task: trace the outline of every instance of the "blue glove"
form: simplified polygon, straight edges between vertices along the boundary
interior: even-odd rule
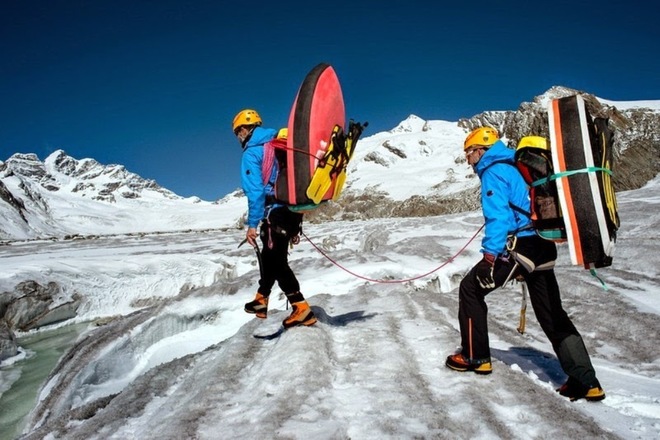
[[[494,266],[496,257],[493,254],[485,253],[482,259],[476,266],[476,277],[479,284],[483,289],[492,289],[496,287],[493,275],[494,270]]]

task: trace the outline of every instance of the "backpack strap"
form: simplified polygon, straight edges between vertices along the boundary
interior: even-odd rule
[[[275,160],[275,148],[273,145],[272,141],[265,143],[263,147],[264,154],[262,164],[262,181],[264,185],[268,184],[270,180]]]
[[[522,214],[531,219],[532,215],[532,213],[516,205],[509,201],[509,207],[511,207],[511,209],[517,212]]]

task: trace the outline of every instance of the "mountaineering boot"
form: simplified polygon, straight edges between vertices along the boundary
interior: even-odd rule
[[[483,375],[492,374],[492,364],[490,358],[479,360],[470,360],[460,353],[455,354],[447,357],[445,365],[452,370],[463,372],[472,371],[478,374]]]
[[[261,293],[258,292],[255,297],[253,301],[246,303],[244,309],[246,313],[255,314],[257,318],[265,319],[267,316],[268,301],[268,297],[264,297]]]
[[[310,326],[318,322],[308,303],[303,300],[303,301],[292,303],[293,310],[290,316],[284,320],[282,324],[284,328],[289,328],[301,325]]]
[[[599,401],[605,399],[606,396],[604,391],[598,382],[591,387],[590,387],[587,393],[584,397],[587,401]]]
[[[559,392],[563,396],[568,397],[572,402],[583,398],[589,401],[599,401],[605,399],[605,393],[597,379],[591,386],[583,385],[573,378],[569,377],[566,383],[565,383],[555,391]]]

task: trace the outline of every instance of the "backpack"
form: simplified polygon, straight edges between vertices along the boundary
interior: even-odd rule
[[[553,178],[554,174],[550,149],[545,138],[538,136],[526,136],[521,139],[515,153],[515,163],[524,180],[529,185],[530,213],[518,207],[514,208],[526,215],[530,219],[538,235],[546,239],[556,242],[566,242],[566,233],[560,206],[556,184]]]

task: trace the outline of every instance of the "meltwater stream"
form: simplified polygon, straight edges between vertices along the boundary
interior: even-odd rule
[[[25,358],[0,369],[0,414],[0,439],[9,440],[18,438],[26,422],[25,417],[36,404],[39,390],[62,355],[76,340],[88,328],[89,324],[75,324],[61,327],[56,329],[43,331],[19,338],[19,346],[26,350],[27,354]]]
[[[201,351],[232,336],[249,316],[240,315],[241,319],[236,320],[229,314],[235,325],[229,325],[222,319],[224,307],[202,301],[202,310],[195,306],[195,313],[186,313],[187,309],[179,304],[165,312],[159,307],[152,307],[100,324],[81,324],[38,333],[22,339],[18,342],[28,353],[26,358],[0,369],[0,392],[6,390],[0,397],[0,440],[14,440],[27,430],[41,429],[45,435],[58,421],[68,419],[70,411],[123,392],[135,379],[155,367],[181,357]],[[39,395],[50,375],[47,390]]]

